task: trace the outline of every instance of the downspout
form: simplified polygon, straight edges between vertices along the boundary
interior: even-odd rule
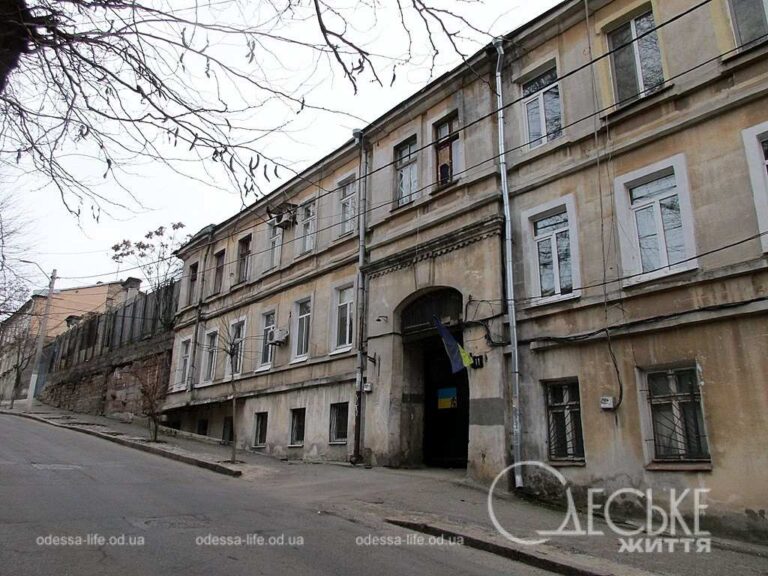
[[[354,445],[351,461],[355,465],[363,460],[362,450],[363,438],[363,408],[364,394],[363,387],[367,358],[367,352],[365,348],[365,328],[366,300],[367,295],[365,274],[363,269],[366,262],[366,215],[367,181],[369,167],[364,132],[358,129],[352,132],[359,146],[358,211],[358,255],[356,313],[357,323],[357,339],[356,393],[355,412]]]
[[[522,430],[520,412],[520,384],[519,361],[515,304],[513,260],[512,247],[512,226],[505,144],[505,123],[503,93],[502,74],[504,59],[503,38],[497,37],[492,41],[497,53],[496,75],[497,117],[498,131],[499,165],[503,201],[504,223],[504,287],[510,346],[510,368],[512,375],[512,413],[513,457],[514,463],[522,462],[522,441],[521,434]],[[519,488],[523,487],[523,479],[521,469],[517,466],[514,471],[515,487]]]

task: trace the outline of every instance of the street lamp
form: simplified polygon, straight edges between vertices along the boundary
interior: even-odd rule
[[[34,398],[34,394],[38,379],[41,371],[42,355],[47,328],[47,323],[50,311],[52,296],[56,279],[56,269],[53,269],[50,278],[45,272],[41,266],[34,261],[20,260],[23,263],[35,265],[49,280],[49,285],[44,312],[40,325],[34,360],[32,373],[28,389],[27,398],[27,411],[31,410]]]

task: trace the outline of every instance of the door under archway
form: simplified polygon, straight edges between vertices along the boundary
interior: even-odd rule
[[[462,344],[462,296],[458,291],[451,289],[440,289],[422,295],[407,306],[402,312],[401,321],[404,361],[404,416],[402,421],[406,463],[442,467],[466,467],[467,461],[469,434],[469,391],[467,370],[462,370],[454,375],[442,340],[434,326],[433,318],[437,317],[449,330],[458,342]]]

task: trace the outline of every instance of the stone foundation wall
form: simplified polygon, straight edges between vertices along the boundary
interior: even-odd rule
[[[170,373],[170,358],[173,340],[172,333],[165,333],[153,338],[124,347],[71,368],[48,374],[46,385],[38,398],[46,404],[77,412],[98,415],[115,416],[132,414],[140,416],[143,412],[143,401],[141,390],[141,379],[159,379],[165,389]]]

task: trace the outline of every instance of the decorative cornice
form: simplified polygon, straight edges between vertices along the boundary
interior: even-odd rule
[[[457,230],[403,251],[370,263],[363,268],[363,272],[370,278],[376,278],[414,265],[418,262],[439,257],[488,238],[501,235],[504,220],[499,216],[494,216],[463,227]]]

